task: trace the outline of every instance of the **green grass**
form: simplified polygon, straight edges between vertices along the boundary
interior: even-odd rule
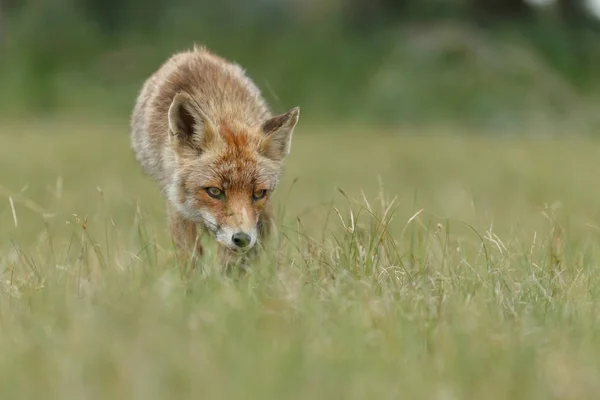
[[[398,136],[395,132],[300,125],[295,137],[284,180],[276,197],[279,236],[267,245],[264,256],[247,277],[225,276],[218,270],[210,243],[203,267],[193,278],[180,275],[166,227],[164,202],[151,181],[142,174],[129,149],[126,123],[40,122],[4,124],[0,129],[0,398],[121,399],[328,399],[588,399],[598,397],[600,365],[600,273],[600,186],[597,179],[600,142],[574,138],[557,140],[478,138],[443,129]]]

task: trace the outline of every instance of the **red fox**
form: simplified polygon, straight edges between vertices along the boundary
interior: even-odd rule
[[[193,49],[174,54],[145,81],[135,103],[131,118],[131,146],[145,173],[157,183],[166,200],[171,233],[178,252],[189,262],[204,254],[197,233],[197,225],[217,240],[223,256],[255,253],[257,243],[268,235],[268,225],[271,221],[269,199],[277,187],[285,159],[290,153],[292,135],[299,118],[299,107],[294,107],[282,115],[272,115],[259,89],[240,66],[216,55],[203,46],[195,45]]]

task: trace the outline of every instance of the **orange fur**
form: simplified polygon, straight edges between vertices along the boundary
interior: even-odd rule
[[[284,114],[273,116],[255,84],[245,74],[242,68],[210,52],[204,47],[194,46],[193,50],[182,52],[174,55],[146,80],[136,101],[131,118],[131,143],[137,160],[145,171],[160,187],[167,201],[171,232],[175,243],[181,254],[201,256],[203,252],[197,237],[196,224],[209,233],[221,244],[226,259],[236,252],[248,253],[256,248],[256,242],[266,237],[270,220],[269,198],[278,185],[284,161],[290,150],[292,134],[298,120],[299,108],[295,107]],[[223,194],[215,198],[216,188]],[[265,197],[259,198],[266,189]]]

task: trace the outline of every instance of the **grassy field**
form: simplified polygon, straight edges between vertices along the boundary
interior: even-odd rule
[[[425,132],[362,131],[299,124],[283,182],[276,197],[279,236],[267,245],[264,257],[246,277],[223,276],[215,264],[211,245],[202,268],[193,278],[181,274],[167,233],[163,198],[133,160],[125,123],[36,122],[0,125],[0,398],[5,399],[345,399],[588,399],[600,397],[600,186],[598,182],[600,142],[573,138],[560,140],[477,138],[441,128]]]

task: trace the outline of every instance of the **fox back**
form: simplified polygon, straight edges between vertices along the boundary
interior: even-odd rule
[[[284,114],[273,116],[259,90],[241,67],[213,54],[203,47],[196,47],[192,50],[176,54],[164,63],[144,84],[135,104],[131,120],[131,143],[137,159],[146,173],[156,181],[178,219],[205,227],[225,248],[234,251],[245,251],[252,248],[258,240],[270,197],[278,185],[284,161],[290,150],[292,134],[299,117],[299,107],[294,107]]]

